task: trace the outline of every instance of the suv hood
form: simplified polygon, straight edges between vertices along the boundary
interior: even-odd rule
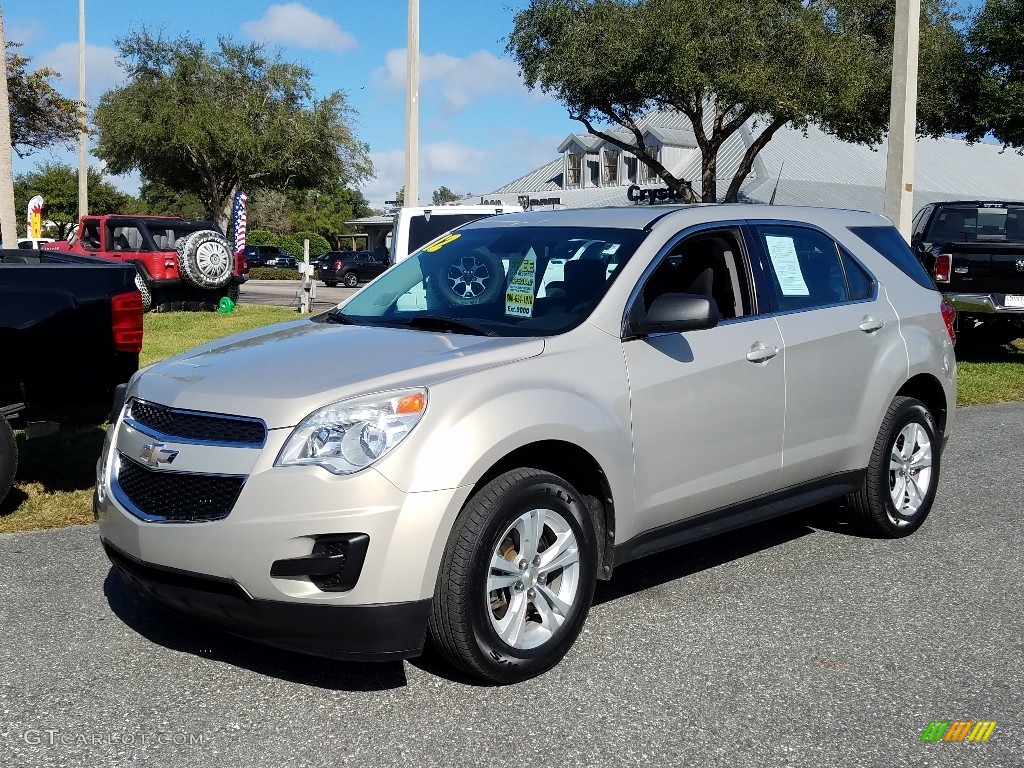
[[[545,349],[542,338],[503,338],[437,333],[395,328],[340,325],[302,320],[247,332],[206,344],[151,366],[138,377],[129,395],[169,406],[193,410],[262,418],[270,429],[292,427],[313,410],[346,397],[410,386],[427,386],[452,377],[538,355]]]

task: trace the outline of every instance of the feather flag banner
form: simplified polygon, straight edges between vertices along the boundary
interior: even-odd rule
[[[241,190],[235,195],[232,211],[232,216],[234,239],[234,253],[236,257],[240,257],[243,253],[246,245],[246,232],[247,220],[246,216],[247,196],[245,192]]]

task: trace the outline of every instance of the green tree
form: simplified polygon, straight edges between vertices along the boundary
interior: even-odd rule
[[[207,216],[226,228],[234,193],[240,188],[303,189],[334,182],[355,184],[369,177],[372,169],[367,146],[356,138],[350,122],[356,114],[340,90],[318,99],[311,84],[311,73],[307,68],[282,60],[278,54],[269,55],[261,44],[239,44],[222,37],[215,48],[186,36],[171,40],[142,28],[115,42],[127,72],[127,83],[102,95],[94,116],[98,134],[96,153],[115,174],[137,169],[144,177],[183,192],[193,192],[203,203]]]
[[[674,190],[693,200],[692,180],[676,178],[645,143],[638,121],[653,108],[671,108],[682,112],[692,124],[701,159],[700,197],[705,201],[718,201],[719,152],[726,140],[751,120],[753,136],[723,197],[734,202],[758,154],[782,126],[801,128],[813,124],[849,142],[878,143],[887,131],[895,0],[531,0],[529,6],[516,14],[507,49],[519,65],[527,85],[554,95],[587,130],[637,157]],[[922,0],[921,91],[939,87],[951,66],[941,55],[962,62],[963,41],[946,0]],[[918,127],[922,134],[941,135],[950,119],[940,98],[920,103]],[[598,126],[623,126],[627,136]]]
[[[458,201],[462,197],[446,186],[442,186],[432,192],[432,205],[441,205]]]
[[[25,212],[30,198],[39,193],[44,199],[46,210],[44,220],[53,222],[55,229],[52,235],[59,239],[66,239],[78,221],[78,170],[68,165],[49,161],[39,166],[33,171],[17,176],[14,186],[17,211]],[[139,208],[138,200],[122,192],[104,179],[98,170],[89,168],[87,180],[90,211],[96,213],[133,213]],[[19,226],[24,227],[23,219]]]
[[[352,219],[370,215],[371,209],[368,202],[362,192],[338,184],[321,186],[314,190],[296,191],[289,192],[289,200],[292,206],[290,221],[292,230],[310,230],[318,233],[329,241],[333,241],[336,235],[349,233],[353,229],[345,223]]]
[[[30,58],[20,55],[15,50],[21,44],[10,42],[6,45],[6,66],[11,120],[12,148],[23,157],[37,150],[59,144],[70,145],[76,140],[80,127],[78,112],[78,102],[62,97],[48,81],[61,75],[48,67],[29,71]]]
[[[176,191],[160,181],[143,180],[139,192],[140,212],[151,215],[178,216],[192,220],[205,219],[205,208],[201,200],[194,193]]]
[[[961,122],[960,127],[970,141],[975,141],[991,134],[1005,145],[1017,148],[1024,148],[1024,0],[987,0],[969,25],[968,46],[971,68],[958,90]]]
[[[395,198],[395,206],[400,208],[404,206],[405,196],[405,186],[403,185],[400,190],[396,193]]]

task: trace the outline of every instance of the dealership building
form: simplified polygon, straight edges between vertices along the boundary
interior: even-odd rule
[[[740,190],[740,202],[777,204],[845,208],[883,212],[887,143],[874,148],[844,142],[812,126],[805,131],[788,127],[778,131],[758,156]],[[554,151],[558,154],[549,163],[483,196],[461,202],[507,204],[531,201],[534,207],[558,205],[573,208],[631,205],[649,189],[664,188],[664,181],[651,175],[636,157],[601,138],[587,133],[572,133]],[[1024,157],[1012,150],[1004,150],[998,145],[945,138],[917,140],[914,185],[914,210],[934,201],[962,199],[1024,200]],[[689,181],[700,195],[701,157],[689,119],[674,110],[659,110],[648,114],[639,123],[645,143],[675,177]],[[718,155],[718,193],[723,196],[745,151],[761,129],[752,119],[724,143]],[[615,133],[634,144],[632,133],[619,129]]]

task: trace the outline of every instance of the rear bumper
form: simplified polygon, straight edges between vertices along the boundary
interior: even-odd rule
[[[234,580],[144,563],[103,539],[103,545],[107,555],[126,583],[159,604],[182,616],[266,645],[312,655],[344,660],[383,661],[418,656],[422,651],[430,606],[430,599],[371,605],[326,605],[254,599]]]
[[[960,313],[969,314],[1002,314],[1024,318],[1024,307],[1006,307],[1006,294],[943,293],[943,297]]]

